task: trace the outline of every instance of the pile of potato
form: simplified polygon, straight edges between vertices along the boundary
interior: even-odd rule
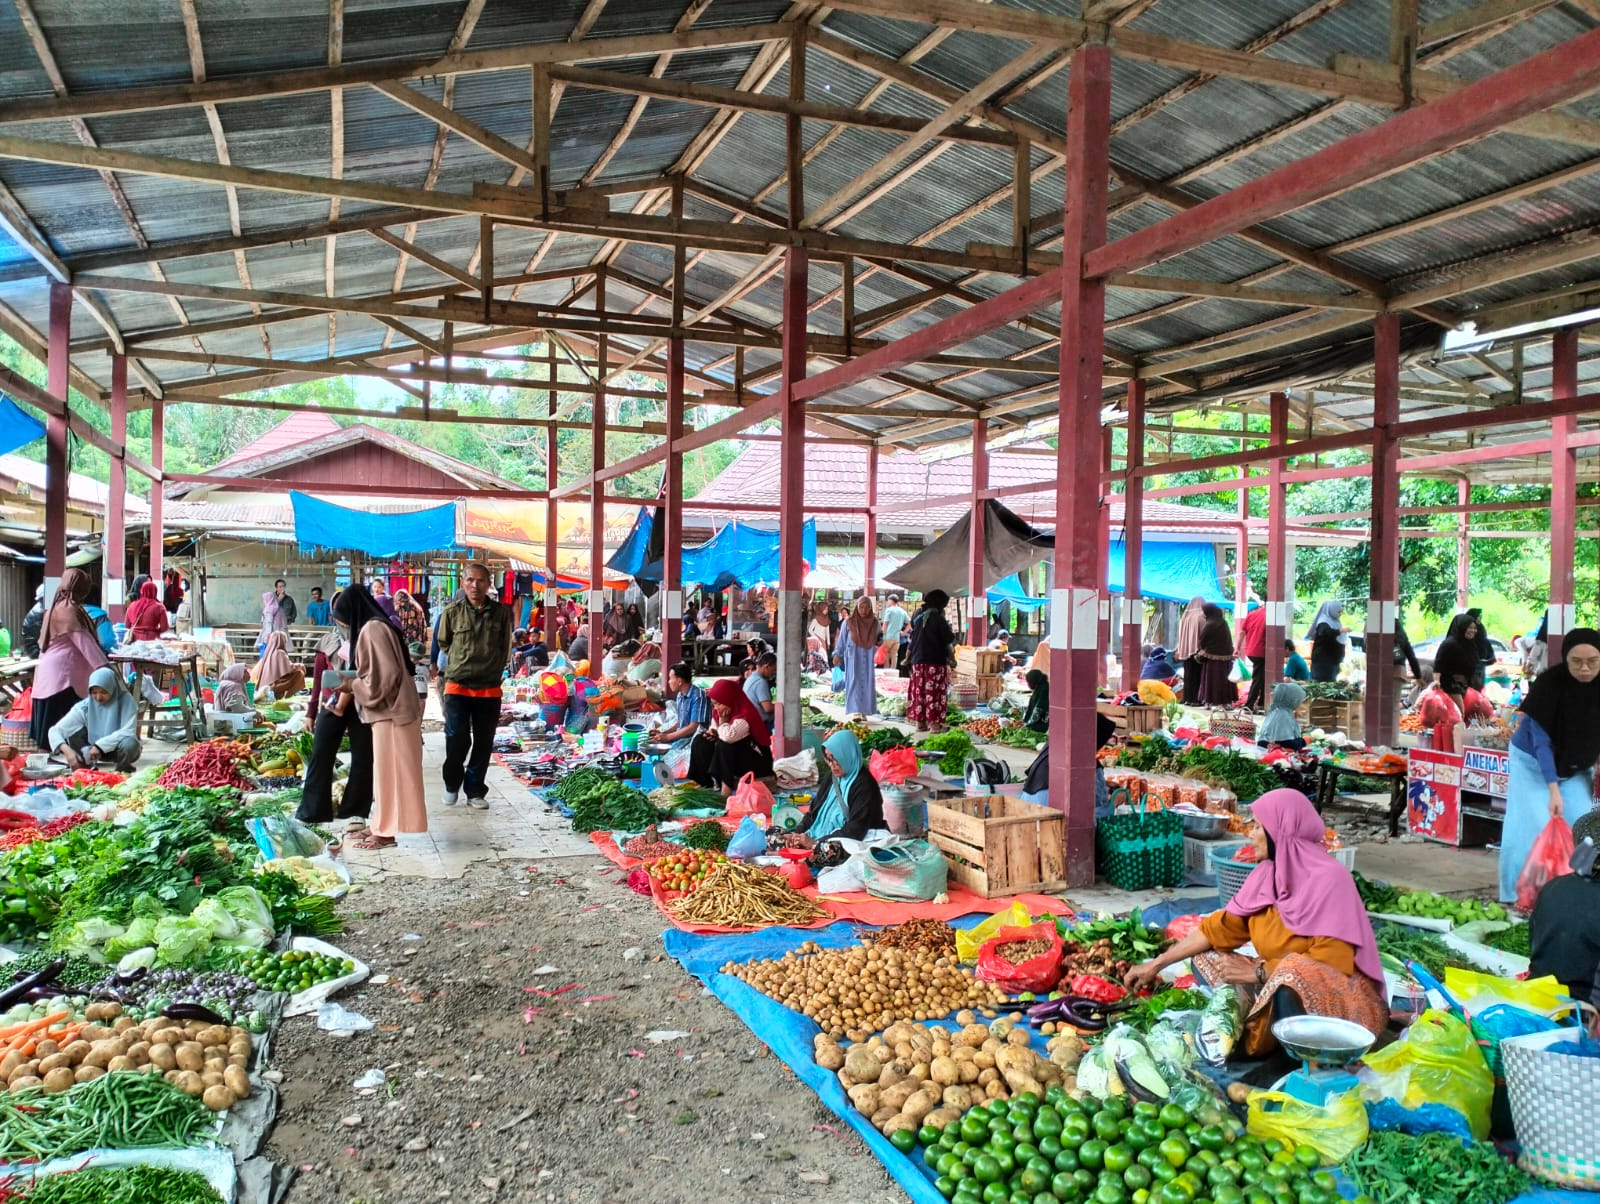
[[[213,1111],[223,1111],[251,1093],[248,1068],[252,1052],[251,1034],[241,1027],[156,1017],[140,1022],[121,1014],[121,1006],[114,1003],[92,1003],[84,1014],[89,1021],[70,1044],[60,1047],[53,1040],[41,1040],[29,1058],[14,1050],[0,1061],[0,1081],[9,1092],[39,1085],[47,1093],[57,1093],[111,1072],[157,1073],[189,1095],[198,1097]]]
[[[1060,1065],[1040,1057],[1028,1046],[1029,1030],[1004,1018],[985,1026],[968,1010],[955,1017],[963,1027],[955,1031],[905,1022],[896,1023],[883,1034],[845,1048],[824,1032],[815,1037],[815,1061],[823,1068],[836,1071],[853,1105],[886,1136],[899,1129],[918,1130],[924,1123],[942,1127],[958,1120],[968,1109],[983,1102],[1029,1092],[1042,1099],[1049,1085],[1075,1088],[1074,1076]]]
[[[866,945],[825,950],[810,941],[779,959],[722,966],[722,970],[811,1019],[833,1040],[864,1041],[869,1034],[902,1020],[926,1021],[945,1017],[955,1010],[1004,1003],[1007,995],[992,983],[980,981],[961,967],[953,954],[941,957],[923,949],[907,950]]]

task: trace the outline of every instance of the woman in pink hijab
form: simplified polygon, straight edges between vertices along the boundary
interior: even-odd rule
[[[1150,985],[1163,967],[1192,958],[1196,975],[1211,986],[1237,985],[1247,997],[1247,1024],[1241,1049],[1248,1056],[1259,1057],[1276,1047],[1270,1031],[1273,1021],[1302,1013],[1350,1020],[1378,1036],[1387,1026],[1389,1016],[1382,968],[1371,924],[1350,872],[1323,848],[1324,823],[1308,799],[1296,790],[1280,789],[1265,794],[1251,806],[1256,823],[1250,835],[1259,863],[1227,906],[1207,917],[1190,936],[1130,971],[1124,980],[1131,991]],[[1255,958],[1233,952],[1248,942],[1256,948]]]

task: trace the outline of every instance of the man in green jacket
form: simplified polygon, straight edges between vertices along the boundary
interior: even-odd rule
[[[488,809],[486,777],[502,703],[501,683],[508,664],[513,628],[512,610],[489,597],[490,579],[486,566],[473,562],[463,570],[462,594],[443,609],[436,637],[445,657],[443,698],[446,754],[442,770],[446,805],[456,804],[464,787],[470,808]]]

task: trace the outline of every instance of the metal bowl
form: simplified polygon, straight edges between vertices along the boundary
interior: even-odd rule
[[[1301,1060],[1329,1065],[1344,1065],[1363,1056],[1377,1040],[1376,1036],[1362,1026],[1343,1019],[1311,1015],[1303,1015],[1278,1021],[1272,1027],[1272,1034],[1288,1054]]]
[[[1175,811],[1182,821],[1184,831],[1186,835],[1205,840],[1214,839],[1226,832],[1230,817],[1224,814],[1195,814],[1179,811]]]

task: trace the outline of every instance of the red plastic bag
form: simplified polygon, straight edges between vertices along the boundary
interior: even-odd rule
[[[1197,914],[1176,917],[1164,928],[1164,936],[1174,942],[1181,941],[1193,933],[1204,920],[1205,916]]]
[[[915,751],[908,746],[886,750],[875,750],[869,756],[869,772],[876,782],[897,784],[918,775],[919,765]]]
[[[976,963],[976,977],[994,983],[1010,994],[1025,992],[1044,993],[1054,989],[1060,977],[1063,942],[1052,921],[1023,927],[1004,927],[980,948]],[[1019,963],[1010,962],[999,951],[1002,946],[1029,941],[1045,941],[1050,946],[1046,951]]]
[[[1549,880],[1571,872],[1570,861],[1574,848],[1572,829],[1564,818],[1556,817],[1549,821],[1536,840],[1518,878],[1516,906],[1521,911],[1530,912],[1540,891]]]
[[[747,773],[741,780],[734,792],[729,796],[725,815],[732,817],[760,814],[770,819],[776,802],[769,790],[751,773]]]

